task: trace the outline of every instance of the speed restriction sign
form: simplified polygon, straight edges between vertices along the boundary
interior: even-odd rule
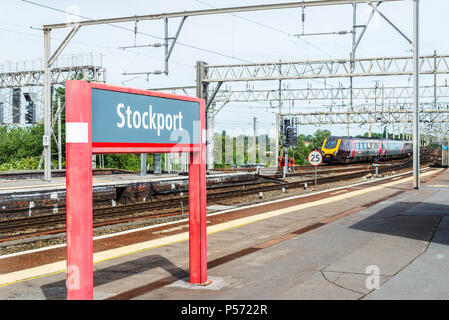
[[[308,160],[311,165],[313,166],[317,166],[321,164],[323,159],[322,156],[322,154],[318,151],[311,151],[308,156]]]

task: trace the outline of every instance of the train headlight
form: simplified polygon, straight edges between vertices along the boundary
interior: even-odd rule
[[[334,151],[333,153],[335,157],[336,156],[338,151]]]

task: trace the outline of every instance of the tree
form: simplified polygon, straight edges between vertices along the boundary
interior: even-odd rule
[[[297,147],[293,149],[293,155],[296,165],[307,165],[308,161],[307,160],[308,153],[310,152],[310,147],[306,146],[305,142],[307,137],[302,134],[301,133],[298,137],[297,143]]]
[[[328,130],[322,130],[318,129],[315,133],[311,140],[311,142],[309,146],[311,150],[317,149],[321,149],[322,146],[325,139],[329,138],[331,136],[331,132]]]
[[[308,155],[312,150],[317,149],[321,149],[323,144],[324,140],[331,136],[331,132],[328,130],[317,130],[314,135],[308,135],[306,136],[303,134],[298,135],[297,148],[294,149],[293,154],[295,161],[297,165],[308,165]],[[310,142],[309,146],[305,145],[305,141]]]

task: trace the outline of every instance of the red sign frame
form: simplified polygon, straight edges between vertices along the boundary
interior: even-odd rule
[[[206,213],[206,186],[205,103],[204,99],[109,85],[69,79],[66,83],[66,127],[86,128],[86,133],[79,135],[75,135],[67,130],[66,143],[66,195],[67,235],[67,299],[93,299],[93,245],[92,158],[92,154],[129,153],[170,153],[189,152],[190,156],[189,173],[189,261],[190,283],[199,284],[207,284],[207,236]],[[92,88],[179,100],[198,102],[200,110],[200,142],[196,144],[172,144],[92,143]]]

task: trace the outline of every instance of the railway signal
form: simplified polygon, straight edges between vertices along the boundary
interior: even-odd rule
[[[29,93],[24,93],[24,96],[27,102],[25,120],[27,124],[32,124],[36,122],[35,113],[35,106],[33,101]]]
[[[294,118],[290,119],[284,119],[282,128],[283,138],[282,143],[284,147],[291,147],[295,145],[296,145],[296,132],[294,122]]]
[[[31,124],[35,122],[34,119],[35,119],[34,110],[34,105],[32,102],[31,104],[27,106],[27,110],[25,120],[26,118],[26,123]]]

